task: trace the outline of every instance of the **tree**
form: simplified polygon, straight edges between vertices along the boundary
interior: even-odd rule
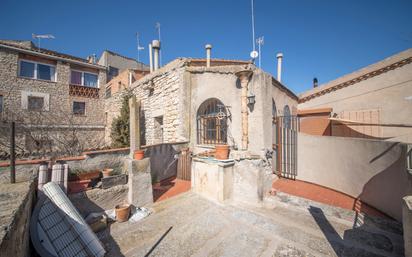
[[[130,112],[129,105],[129,99],[130,97],[131,96],[127,95],[123,97],[122,106],[120,112],[120,116],[119,116],[113,120],[112,125],[111,132],[112,146],[115,147],[126,147],[130,146],[130,129],[129,125],[130,123],[129,116]]]

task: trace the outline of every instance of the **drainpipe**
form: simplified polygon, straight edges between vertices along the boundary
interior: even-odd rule
[[[160,45],[160,41],[158,40],[153,40],[152,43],[152,47],[154,51],[154,70],[160,69],[159,68],[159,57]]]
[[[281,77],[282,67],[282,63],[283,55],[282,53],[279,53],[276,55],[277,59],[277,79],[280,83],[281,81]]]
[[[149,58],[150,72],[153,72],[153,58],[152,49],[152,45],[150,42],[149,47]]]
[[[252,70],[242,70],[244,71],[240,71],[235,74],[239,79],[241,84],[241,105],[242,127],[242,150],[247,150],[248,148],[248,108],[247,104],[248,88],[248,83],[251,76],[253,72]]]
[[[205,47],[206,51],[206,67],[208,68],[210,67],[211,53],[212,46],[211,44],[207,44]]]

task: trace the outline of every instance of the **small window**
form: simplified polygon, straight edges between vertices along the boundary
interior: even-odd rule
[[[3,95],[0,95],[0,113],[4,112],[3,111],[4,99]]]
[[[108,77],[108,81],[109,81],[113,78],[117,76],[118,76],[119,73],[119,69],[111,66],[109,66]]]
[[[155,139],[155,143],[163,143],[163,116],[159,116],[154,118],[154,127]]]
[[[85,102],[75,102],[77,101],[73,102],[73,114],[78,115],[85,115]]]
[[[56,75],[55,69],[56,71],[55,66],[51,65],[28,61],[21,60],[20,65],[19,76],[28,78],[46,80],[51,81],[55,81],[55,73]]]
[[[31,78],[35,78],[35,63],[23,61],[21,61],[20,64],[20,73],[19,75],[23,77]]]
[[[111,96],[111,85],[109,85],[106,87],[105,94],[106,98],[110,98]]]
[[[71,84],[97,88],[98,86],[98,75],[96,74],[79,71],[72,70],[71,73]]]
[[[82,73],[77,71],[71,71],[71,84],[78,85],[82,85]]]
[[[88,73],[84,73],[84,86],[93,87],[97,87],[98,76],[95,74]]]
[[[33,96],[28,96],[28,110],[39,111],[43,110],[44,106],[44,99],[43,97]]]

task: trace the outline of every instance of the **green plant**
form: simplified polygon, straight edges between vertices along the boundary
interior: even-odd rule
[[[120,116],[119,116],[113,120],[112,124],[111,133],[112,146],[115,147],[126,147],[130,145],[130,142],[129,137],[130,139],[129,116],[130,111],[129,108],[129,104],[128,104],[130,96],[129,97],[128,95],[123,98],[122,105],[120,112]]]

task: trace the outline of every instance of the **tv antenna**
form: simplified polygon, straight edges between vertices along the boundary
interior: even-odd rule
[[[254,15],[254,0],[251,0],[251,10],[252,28],[252,41],[253,49],[250,54],[250,55],[253,60],[253,61],[257,58],[259,54],[256,50],[255,41],[255,32]]]
[[[155,27],[158,33],[158,39],[161,44],[161,26],[160,22],[156,22]],[[159,51],[159,56],[160,66],[162,66],[162,56],[161,51],[162,53],[161,47]]]
[[[41,39],[55,39],[55,37],[51,34],[44,34],[40,35],[32,33],[32,37],[33,39],[37,39],[38,41],[38,49],[40,49],[40,43]]]
[[[258,44],[258,51],[259,61],[258,59],[259,63],[259,68],[261,68],[261,46],[264,45],[264,36],[262,36],[256,39],[256,44]]]
[[[144,50],[144,47],[140,45],[140,36],[138,32],[136,33],[137,47],[137,60],[139,63],[140,59],[140,51]]]

